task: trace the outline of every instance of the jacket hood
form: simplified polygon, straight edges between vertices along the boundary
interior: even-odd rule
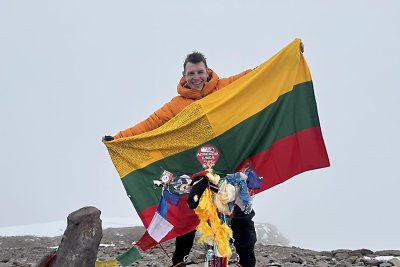
[[[202,90],[200,91],[191,89],[186,87],[184,78],[182,77],[178,84],[177,89],[178,94],[182,96],[183,97],[197,100],[202,98],[215,91],[219,80],[219,76],[212,70],[208,68],[209,79],[205,84]]]

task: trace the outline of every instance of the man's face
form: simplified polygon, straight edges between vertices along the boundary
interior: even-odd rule
[[[188,87],[192,89],[201,91],[207,81],[208,77],[207,69],[204,63],[203,62],[195,63],[188,62],[185,67],[184,75],[184,79]]]

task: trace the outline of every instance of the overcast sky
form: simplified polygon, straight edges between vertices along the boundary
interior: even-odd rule
[[[261,64],[298,36],[305,43],[305,56],[312,73],[322,129],[332,167],[302,174],[257,196],[255,200],[256,221],[273,223],[295,246],[320,250],[341,248],[400,249],[400,217],[399,132],[400,98],[398,77],[400,73],[400,1],[213,1],[209,0],[197,1],[22,1],[2,0],[0,4],[0,120],[2,145],[0,152],[0,226],[39,223],[65,219],[69,213],[83,206],[92,205],[100,209],[103,217],[138,217],[100,139],[105,134],[112,135],[144,119],[176,94],[176,85],[181,76],[182,64],[186,54],[198,49],[207,56],[209,66],[222,77],[230,76]]]

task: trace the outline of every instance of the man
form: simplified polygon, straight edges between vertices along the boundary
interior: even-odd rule
[[[208,68],[205,56],[198,52],[194,52],[186,56],[183,66],[183,76],[179,82],[177,88],[178,95],[169,102],[156,111],[145,120],[132,127],[120,132],[114,136],[104,136],[102,141],[112,141],[110,140],[136,135],[156,129],[174,117],[188,105],[221,89],[250,72],[252,70],[247,70],[237,75],[220,79],[214,71]],[[254,247],[256,240],[256,233],[252,219],[255,214],[253,210],[249,215],[242,212],[239,207],[235,206],[234,211],[234,215],[231,221],[231,227],[233,231],[234,244],[237,252],[240,258],[239,264],[244,267],[254,267],[256,262],[254,251]],[[173,266],[185,266],[183,261],[185,256],[188,255],[192,247],[195,236],[195,231],[176,238],[175,249],[172,260]],[[303,46],[301,43],[301,50],[303,53]]]
[[[178,96],[174,97],[172,100],[156,111],[145,120],[132,127],[120,132],[114,136],[106,136],[102,139],[106,141],[136,135],[156,129],[174,117],[187,106],[196,101],[211,94],[216,91],[221,89],[248,73],[252,70],[245,71],[237,75],[227,78],[220,79],[214,71],[208,68],[205,56],[198,52],[194,52],[186,56],[183,66],[183,76],[179,82],[177,88]],[[238,209],[235,214],[239,214],[232,221],[232,228],[234,233],[235,245],[238,253],[240,257],[242,266],[255,266],[254,245],[256,241],[256,235],[252,219],[254,215],[254,211],[250,214],[245,214]],[[195,235],[195,231],[176,238],[175,249],[172,260],[173,266],[184,266],[183,260],[186,255],[188,255],[193,245]]]

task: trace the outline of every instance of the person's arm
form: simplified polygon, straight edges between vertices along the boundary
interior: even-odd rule
[[[159,127],[174,117],[174,114],[169,105],[169,102],[162,107],[156,111],[146,119],[132,127],[126,129],[117,133],[114,137],[114,139],[122,138],[137,135],[146,132],[150,131]]]
[[[102,141],[111,141],[116,139],[123,138],[140,134],[146,132],[150,131],[158,127],[157,125],[162,125],[162,118],[161,118],[157,115],[158,111],[157,111],[151,115],[145,120],[131,127],[119,132],[114,136],[109,136],[107,135],[102,138]]]
[[[222,88],[228,85],[233,82],[242,77],[248,73],[252,71],[252,69],[248,69],[248,70],[242,72],[236,75],[229,77],[220,79],[219,82],[219,87]]]
[[[175,97],[172,100],[156,111],[145,120],[125,130],[121,131],[116,135],[115,134],[114,139],[122,138],[136,135],[153,130],[159,127],[164,124],[178,114],[185,106],[184,104]]]

